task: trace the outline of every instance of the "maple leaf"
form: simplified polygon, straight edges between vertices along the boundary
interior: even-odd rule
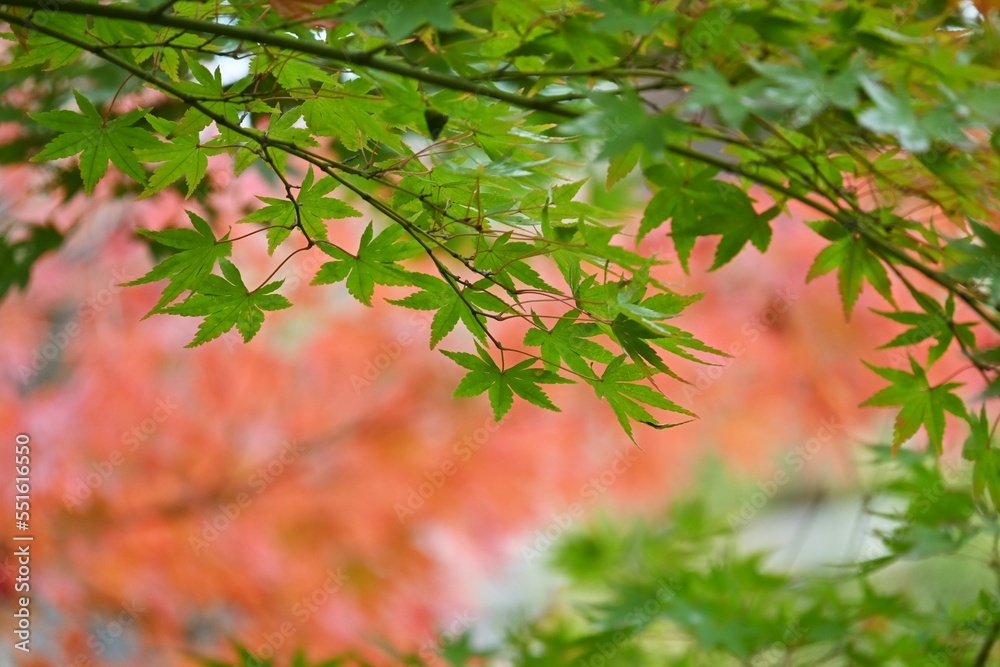
[[[912,356],[909,357],[912,373],[892,368],[880,367],[864,362],[873,372],[890,381],[892,385],[881,390],[860,404],[864,407],[873,406],[877,407],[902,406],[894,423],[893,448],[895,451],[923,425],[936,452],[940,455],[943,451],[943,438],[945,427],[944,412],[949,412],[963,419],[968,417],[964,402],[952,391],[963,383],[947,383],[931,386],[925,371]]]
[[[148,162],[162,162],[153,171],[140,198],[150,197],[183,177],[187,185],[186,197],[190,197],[207,173],[209,155],[222,152],[224,148],[211,142],[203,144],[197,133],[176,135],[167,142],[158,142],[135,152],[139,158]],[[148,122],[165,137],[178,132],[178,125],[149,115]]]
[[[931,337],[937,341],[928,351],[928,368],[940,359],[956,337],[968,347],[974,347],[975,339],[970,323],[953,323],[955,304],[953,295],[949,295],[943,309],[932,299],[922,294],[916,294],[919,304],[928,310],[924,311],[872,311],[886,318],[911,327],[878,349],[883,349],[914,345]]]
[[[838,287],[842,300],[845,318],[850,319],[853,308],[862,290],[865,278],[888,303],[894,303],[890,281],[885,267],[876,255],[870,250],[868,242],[862,237],[858,237],[844,229],[841,225],[824,221],[812,224],[813,229],[832,242],[817,255],[807,274],[807,282],[834,270],[838,269]]]
[[[533,244],[517,241],[511,241],[512,232],[506,232],[500,236],[485,250],[476,254],[475,264],[478,269],[490,272],[494,280],[510,292],[515,290],[514,279],[526,285],[549,292],[557,292],[524,259],[538,251]]]
[[[92,194],[97,183],[106,174],[109,160],[119,169],[139,183],[146,183],[146,173],[135,153],[136,149],[148,149],[161,145],[151,132],[132,125],[147,115],[148,109],[137,109],[107,122],[89,99],[78,92],[73,91],[82,114],[67,110],[59,110],[28,114],[31,118],[53,129],[61,132],[31,159],[36,162],[68,157],[79,154],[79,167],[86,194]]]
[[[267,232],[269,254],[273,254],[275,248],[288,237],[294,227],[300,222],[307,235],[313,239],[327,240],[328,236],[326,224],[326,220],[354,217],[360,217],[361,213],[343,201],[327,196],[338,185],[334,179],[327,177],[314,183],[314,175],[311,169],[306,172],[295,201],[285,198],[258,196],[257,198],[268,205],[242,218],[239,222],[243,223],[258,222],[273,226]]]
[[[420,254],[424,249],[414,241],[398,241],[405,231],[399,224],[388,227],[373,238],[373,226],[370,222],[362,235],[357,253],[354,255],[332,244],[320,243],[321,250],[337,260],[322,265],[313,280],[312,285],[332,284],[346,279],[346,286],[351,295],[366,306],[371,306],[375,284],[399,286],[415,284],[412,275],[396,262]]]
[[[291,303],[283,296],[272,293],[283,284],[282,280],[269,283],[251,292],[244,283],[237,268],[228,260],[222,258],[219,262],[223,277],[211,274],[201,283],[196,292],[183,301],[167,308],[163,312],[187,316],[206,316],[194,338],[186,347],[195,347],[218,337],[236,327],[245,342],[249,342],[259,330],[264,320],[264,311],[276,311],[290,307]]]
[[[548,370],[530,367],[535,363],[534,359],[525,360],[509,368],[501,369],[483,347],[476,344],[478,356],[468,353],[442,350],[441,352],[469,371],[460,382],[454,393],[454,397],[472,397],[488,391],[495,421],[499,422],[512,406],[514,394],[535,405],[554,411],[561,411],[540,387],[539,384],[564,384],[573,382]]]
[[[533,314],[533,320],[536,327],[525,333],[524,345],[540,347],[541,356],[546,366],[552,370],[557,370],[563,361],[568,368],[583,376],[594,375],[590,361],[606,364],[610,363],[616,358],[612,352],[598,343],[588,339],[603,332],[596,323],[578,323],[580,311],[573,311],[559,319],[551,329],[547,329],[539,317]]]
[[[130,286],[149,283],[168,278],[169,282],[158,301],[145,317],[162,311],[162,308],[173,301],[185,291],[196,289],[206,277],[210,275],[217,261],[230,255],[233,243],[228,240],[228,234],[217,240],[208,223],[192,211],[186,211],[195,229],[170,229],[162,231],[136,230],[141,234],[163,245],[180,250],[177,254],[172,255],[155,266],[145,276],[124,284]]]
[[[694,417],[698,416],[670,400],[658,391],[644,384],[638,384],[647,378],[647,372],[638,365],[626,363],[627,355],[621,355],[608,365],[600,379],[588,380],[599,397],[605,399],[613,411],[624,431],[634,441],[630,420],[640,422],[658,429],[669,428],[686,423],[690,420],[678,423],[660,423],[652,416],[642,404]]]
[[[439,278],[425,275],[413,275],[413,283],[421,287],[422,291],[388,302],[401,306],[419,310],[436,310],[430,329],[430,347],[434,348],[461,321],[471,333],[482,341],[486,340],[486,328],[480,319],[482,311],[489,311],[499,312],[507,308],[507,304],[486,290],[490,283],[485,279],[466,287],[459,287]]]
[[[648,203],[641,222],[639,234],[641,238],[667,220],[671,220],[671,236],[683,268],[688,271],[688,261],[698,236],[721,235],[711,270],[715,270],[730,262],[749,242],[762,252],[767,251],[773,234],[769,223],[780,211],[775,207],[758,214],[749,196],[734,184],[715,179],[715,170],[703,169],[693,176],[683,175],[674,165],[663,165],[646,170],[650,180],[661,187]]]

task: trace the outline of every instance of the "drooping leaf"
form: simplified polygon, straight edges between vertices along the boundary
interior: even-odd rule
[[[320,248],[336,260],[322,265],[311,283],[315,285],[331,284],[345,280],[348,291],[364,305],[371,306],[375,285],[410,285],[414,283],[408,272],[397,262],[421,254],[422,249],[417,242],[399,240],[406,232],[398,225],[389,226],[373,238],[373,226],[370,222],[362,236],[357,254],[352,254],[332,244],[321,243]]]
[[[654,418],[646,406],[652,407],[689,416],[696,417],[694,413],[667,399],[662,393],[643,383],[647,378],[647,373],[640,366],[627,363],[626,355],[621,355],[608,365],[600,378],[588,381],[594,389],[598,397],[605,399],[629,438],[634,440],[631,421],[642,423],[657,428],[667,428],[679,425],[681,423],[663,423]]]
[[[468,353],[449,351],[441,352],[469,371],[460,382],[455,392],[455,397],[472,397],[488,391],[495,421],[499,422],[512,407],[515,394],[528,402],[552,411],[559,411],[539,384],[559,384],[572,382],[547,369],[532,368],[536,360],[529,359],[502,370],[483,347],[477,345],[478,356]]]
[[[81,113],[65,110],[48,111],[30,114],[33,119],[60,133],[32,158],[34,162],[51,160],[79,155],[79,166],[86,194],[92,194],[96,185],[107,172],[109,161],[124,173],[141,184],[146,182],[146,174],[136,155],[159,144],[151,132],[133,125],[147,115],[148,109],[138,109],[107,121],[88,98],[79,92],[73,91]]]
[[[237,268],[225,258],[219,261],[223,276],[209,275],[200,284],[195,293],[178,303],[164,308],[163,312],[186,316],[204,316],[205,320],[200,325],[194,338],[186,347],[196,347],[220,336],[235,327],[246,342],[250,341],[259,330],[264,320],[264,311],[274,311],[287,308],[292,305],[284,296],[272,293],[284,284],[281,280],[270,283],[250,292],[243,281]]]
[[[268,251],[273,254],[276,247],[288,237],[294,227],[300,226],[311,239],[328,241],[327,220],[360,217],[361,213],[341,200],[327,196],[338,185],[334,179],[327,177],[314,182],[314,173],[310,168],[306,173],[294,201],[290,199],[258,196],[266,205],[241,219],[241,223],[259,222],[271,226],[267,233],[268,239]]]
[[[185,291],[197,289],[211,272],[218,261],[230,255],[232,246],[228,233],[218,240],[206,220],[188,210],[194,229],[171,229],[162,231],[138,230],[140,234],[162,245],[177,249],[177,253],[163,260],[142,277],[125,284],[131,286],[154,282],[165,279],[170,280],[160,298],[146,316],[163,311],[164,306],[174,301]]]
[[[963,384],[950,382],[931,386],[924,369],[910,356],[911,372],[885,367],[878,367],[864,362],[867,367],[893,384],[866,399],[861,405],[879,407],[901,406],[895,421],[892,446],[897,449],[923,426],[935,451],[939,454],[943,452],[943,440],[945,428],[945,411],[965,420],[967,413],[964,402],[952,391]]]

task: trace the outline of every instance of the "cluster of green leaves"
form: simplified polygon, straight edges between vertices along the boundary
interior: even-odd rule
[[[969,465],[944,469],[934,455],[906,450],[894,456],[890,446],[873,447],[865,475],[873,480],[865,489],[845,489],[842,501],[864,503],[870,519],[876,514],[884,527],[866,535],[853,535],[859,549],[845,560],[789,569],[771,554],[747,551],[741,542],[736,513],[740,512],[742,490],[716,468],[707,469],[695,496],[677,500],[654,522],[591,521],[586,527],[561,537],[546,553],[546,560],[565,585],[539,616],[526,620],[510,620],[499,641],[488,645],[472,641],[470,633],[437,639],[435,655],[400,652],[386,646],[389,664],[436,665],[628,666],[831,665],[994,665],[1000,617],[998,522],[976,511],[978,499],[968,486]],[[364,667],[387,662],[345,653],[324,664]],[[269,667],[278,663],[259,659],[244,648],[235,667]],[[230,667],[231,663],[211,661],[211,667]]]
[[[817,212],[812,229],[830,243],[815,259],[808,279],[834,272],[848,318],[866,282],[888,301],[885,318],[914,328],[887,345],[910,346],[932,337],[937,343],[910,370],[874,369],[893,385],[869,399],[869,405],[898,406],[896,447],[922,428],[940,451],[946,411],[975,426],[955,383],[935,380],[933,364],[953,346],[968,356],[996,394],[1000,348],[983,349],[970,323],[956,322],[956,304],[991,331],[999,331],[997,272],[1000,237],[987,222],[997,217],[1000,75],[994,65],[997,23],[941,2],[695,1],[509,0],[481,3],[349,1],[316,2],[313,20],[290,20],[261,0],[90,3],[13,0],[0,8],[13,54],[0,69],[53,110],[25,107],[31,122],[7,157],[57,162],[60,180],[73,170],[86,194],[115,166],[135,197],[177,188],[206,214],[209,157],[228,155],[235,173],[263,168],[286,197],[267,197],[240,221],[266,233],[268,252],[285,254],[274,271],[303,251],[329,254],[314,284],[342,283],[359,302],[371,306],[380,286],[415,289],[392,303],[434,312],[429,345],[435,347],[456,328],[466,329],[479,353],[444,351],[468,372],[456,395],[488,394],[498,420],[512,407],[514,397],[556,410],[543,385],[582,382],[611,407],[630,438],[635,421],[662,428],[674,425],[664,414],[692,415],[664,394],[663,380],[687,381],[674,362],[709,363],[722,353],[671,324],[698,296],[678,294],[656,279],[660,259],[639,251],[637,240],[667,234],[685,271],[699,238],[715,238],[714,271],[750,248],[764,253],[774,241],[772,223],[793,201]],[[235,327],[247,341],[259,330],[265,312],[287,308],[278,279],[250,289],[228,257],[235,239],[191,213],[194,228],[143,233],[160,247],[175,251],[133,284],[167,281],[152,312],[205,317],[191,345],[202,344]],[[636,227],[613,222],[623,211],[587,202],[604,189],[633,192],[642,184],[653,192]],[[115,102],[144,87],[163,94],[148,107],[118,114]],[[24,260],[1,267],[0,284],[23,284],[27,269]],[[522,339],[506,339],[495,324],[516,317],[529,329]],[[900,284],[907,287],[918,309],[899,310],[893,293]],[[360,210],[373,217],[352,252]]]

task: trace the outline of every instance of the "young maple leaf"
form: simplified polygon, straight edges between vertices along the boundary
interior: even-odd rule
[[[488,311],[499,312],[507,309],[507,304],[486,290],[490,281],[482,280],[468,287],[453,286],[444,280],[428,275],[413,275],[413,282],[423,290],[399,299],[389,300],[389,303],[418,310],[437,310],[430,325],[430,347],[433,348],[462,321],[466,328],[482,342],[486,341],[486,328],[481,319],[481,312]]]
[[[885,267],[864,238],[856,237],[839,226],[826,221],[810,224],[819,234],[832,242],[817,255],[807,274],[806,281],[809,282],[836,269],[838,273],[838,288],[841,296],[845,318],[849,319],[866,280],[875,288],[878,293],[890,303],[894,304],[891,284]]]
[[[67,110],[57,110],[28,114],[32,119],[61,132],[31,159],[35,162],[64,158],[79,154],[79,166],[85,191],[88,195],[92,194],[97,183],[107,171],[109,160],[120,170],[142,185],[146,182],[146,174],[134,151],[156,147],[159,143],[152,133],[132,125],[147,115],[148,109],[137,109],[107,122],[94,105],[83,94],[73,91],[82,114]]]
[[[943,454],[943,439],[945,427],[945,410],[966,420],[967,413],[964,402],[952,391],[963,383],[945,383],[931,387],[925,371],[911,355],[910,360],[912,372],[884,367],[878,367],[863,361],[873,372],[890,381],[892,385],[881,390],[861,403],[862,407],[872,406],[881,407],[902,406],[894,424],[893,447],[894,452],[923,425],[931,443],[938,455]]]
[[[606,364],[613,362],[616,356],[602,345],[589,339],[602,333],[597,324],[591,322],[577,323],[581,311],[574,311],[559,319],[551,329],[546,328],[541,319],[533,315],[536,328],[530,329],[524,337],[524,345],[539,346],[544,364],[552,370],[557,370],[561,363],[580,375],[587,376],[592,374],[591,361]]]
[[[328,240],[326,220],[361,216],[360,212],[342,201],[327,196],[338,184],[331,178],[324,178],[315,183],[312,169],[306,173],[295,201],[289,199],[259,196],[258,199],[268,205],[249,214],[240,220],[241,223],[258,222],[271,225],[267,232],[269,254],[273,254],[276,247],[288,237],[297,222],[301,221],[301,225],[311,239]]]
[[[183,177],[187,185],[186,198],[191,197],[199,183],[206,177],[208,166],[208,156],[215,151],[200,141],[198,135],[184,135],[174,137],[171,141],[159,144],[152,148],[143,149],[136,154],[146,162],[163,162],[154,170],[140,199],[150,197]]]
[[[172,255],[155,266],[141,278],[125,283],[125,286],[133,286],[166,279],[170,281],[158,301],[145,317],[161,312],[164,306],[172,302],[185,291],[197,289],[211,272],[217,262],[230,255],[233,243],[227,240],[228,234],[217,240],[207,221],[192,212],[186,211],[195,229],[170,229],[162,231],[154,231],[139,229],[139,233],[163,245],[181,250],[176,254]]]
[[[490,356],[484,348],[477,344],[478,356],[469,353],[449,351],[441,352],[469,371],[456,388],[454,397],[472,397],[487,391],[493,409],[495,421],[499,422],[512,407],[514,394],[535,405],[554,411],[561,411],[538,385],[573,383],[570,379],[562,378],[552,371],[530,367],[536,360],[530,359],[521,362],[509,368],[501,369]]]
[[[608,365],[600,379],[588,380],[599,397],[606,399],[629,438],[634,440],[630,420],[634,420],[659,429],[670,428],[688,422],[672,423],[658,423],[642,404],[690,416],[697,417],[694,413],[671,401],[651,387],[640,383],[647,379],[648,373],[638,365],[626,363],[627,355],[621,355]]]
[[[362,236],[357,254],[352,254],[332,244],[320,244],[321,249],[336,260],[322,265],[313,280],[312,285],[332,284],[346,279],[346,286],[351,295],[366,306],[371,306],[375,284],[400,286],[414,284],[408,272],[395,262],[410,258],[423,252],[421,246],[413,241],[397,241],[405,231],[398,225],[392,225],[373,238],[373,227],[370,222]]]
[[[942,357],[956,337],[967,346],[975,348],[975,337],[971,329],[974,323],[966,322],[960,323],[954,322],[955,304],[953,295],[949,295],[943,308],[925,295],[920,294],[925,311],[872,311],[888,319],[912,327],[878,348],[883,349],[914,345],[932,337],[937,341],[928,351],[927,362],[929,367]]]
[[[228,260],[222,259],[219,263],[224,277],[209,275],[192,295],[180,303],[166,308],[164,312],[188,316],[206,316],[193,339],[186,347],[195,347],[218,337],[236,327],[245,342],[249,342],[259,330],[264,320],[264,311],[276,311],[290,307],[291,303],[283,296],[272,293],[283,284],[283,280],[272,282],[252,292],[247,289],[237,268]]]

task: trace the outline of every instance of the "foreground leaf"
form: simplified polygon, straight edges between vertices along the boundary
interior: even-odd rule
[[[947,383],[931,386],[923,368],[910,356],[911,373],[893,368],[879,367],[864,362],[871,370],[893,383],[890,387],[881,390],[864,401],[861,405],[881,407],[903,406],[895,420],[892,448],[897,449],[923,426],[935,451],[940,455],[943,451],[943,439],[945,428],[945,411],[964,419],[968,418],[964,402],[952,391],[963,383]]]
[[[512,407],[514,394],[535,405],[554,411],[560,411],[541,388],[539,384],[556,384],[573,382],[547,370],[532,367],[536,360],[531,359],[523,361],[509,368],[501,370],[482,346],[477,345],[478,356],[469,353],[446,351],[441,352],[469,371],[460,382],[455,392],[455,397],[472,397],[488,391],[495,421],[499,422]]]
[[[172,302],[187,290],[196,290],[211,273],[217,261],[230,255],[233,244],[228,240],[228,234],[217,240],[208,223],[194,212],[186,211],[195,229],[170,229],[162,231],[136,230],[141,234],[163,245],[181,250],[153,267],[145,276],[125,284],[131,286],[154,282],[164,279],[170,280],[160,298],[146,316],[161,312],[164,306]]]
[[[259,330],[264,320],[264,311],[276,311],[290,307],[291,303],[283,296],[272,293],[282,285],[283,281],[271,282],[252,292],[248,290],[235,266],[226,259],[221,259],[220,264],[224,277],[209,275],[195,293],[176,305],[166,308],[164,312],[187,316],[206,316],[194,338],[186,347],[195,347],[218,337],[236,327],[245,342],[249,342]]]

